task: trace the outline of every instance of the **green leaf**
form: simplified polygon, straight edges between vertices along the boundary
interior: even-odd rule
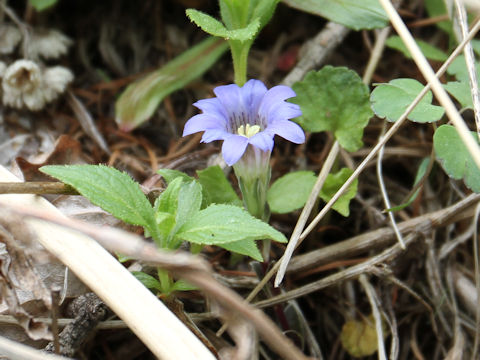
[[[185,291],[198,290],[198,287],[189,283],[182,279],[181,279],[177,281],[176,281],[171,288],[171,291]]]
[[[342,168],[340,171],[334,174],[329,174],[326,179],[325,183],[320,192],[319,196],[326,202],[328,202],[352,174],[353,170],[346,168]],[[349,216],[349,206],[350,200],[354,198],[357,192],[358,180],[357,178],[343,195],[342,195],[332,207],[335,210],[345,217]]]
[[[249,14],[248,17],[250,19],[260,18],[260,29],[264,27],[268,23],[272,17],[275,11],[276,7],[280,0],[250,0]]]
[[[276,180],[268,191],[267,195],[268,203],[272,212],[277,213],[288,213],[304,206],[316,181],[316,177],[313,171],[300,171],[287,174]]]
[[[202,201],[202,186],[195,181],[184,182],[182,177],[177,177],[171,182],[167,188],[157,199],[154,206],[156,215],[157,224],[162,235],[162,239],[167,239],[162,242],[162,247],[166,247],[172,249],[178,247],[179,243],[172,240],[176,232],[186,221],[192,217],[199,211]]]
[[[116,121],[122,131],[130,131],[132,130],[150,118],[164,97],[181,88],[200,76],[212,66],[228,48],[228,43],[221,39],[209,37],[177,57],[158,70],[153,72],[142,79],[128,86],[117,101],[115,105]]]
[[[175,218],[175,214],[172,214],[164,212],[156,212],[155,215],[158,231],[160,235],[159,239],[156,243],[159,248],[164,249],[169,248],[169,245],[175,245],[173,244],[168,244],[176,224]]]
[[[191,181],[193,182],[183,183],[178,194],[178,204],[176,214],[176,229],[178,229],[186,222],[196,214],[200,209],[202,202],[202,186],[195,181]]]
[[[154,206],[155,213],[159,212],[161,213],[176,214],[178,202],[178,198],[180,190],[183,184],[183,180],[181,177],[177,177],[170,182],[167,187],[160,195],[156,200]]]
[[[149,289],[161,291],[161,285],[159,281],[157,279],[150,275],[140,271],[132,271],[132,273],[143,285]]]
[[[285,242],[287,241],[284,235],[264,222],[255,218],[243,209],[236,206],[223,205],[211,205],[205,209],[198,212],[182,226],[176,235],[180,239],[195,243],[209,245],[216,245],[234,242],[246,239],[254,240],[263,239],[271,239],[280,242]]]
[[[448,13],[446,9],[444,0],[425,0],[425,7],[429,16],[432,18],[444,16],[448,19],[449,17]],[[450,20],[443,20],[445,21],[436,22],[436,26],[448,34],[452,39],[454,36],[452,24]]]
[[[447,69],[447,73],[451,75],[456,77],[457,80],[468,83],[469,81],[469,77],[465,59],[464,55],[460,55],[456,58],[455,58]],[[480,64],[476,61],[475,66],[477,74],[477,78],[480,78]]]
[[[368,86],[364,85],[357,73],[344,67],[326,66],[317,72],[312,71],[307,74],[303,80],[294,84],[293,89],[298,95],[290,101],[300,105],[303,115],[295,120],[307,131],[318,132],[327,130],[332,132],[342,147],[350,151],[358,150],[362,145],[363,130],[373,114],[370,106]]]
[[[471,39],[473,40],[470,40],[471,45],[475,53],[479,56],[480,56],[480,40],[476,39]]]
[[[381,6],[378,0],[288,0],[283,0],[284,3],[296,9],[320,16],[326,18],[331,21],[345,26],[355,30],[379,28],[385,27],[388,23],[388,19],[387,15]]]
[[[242,203],[230,183],[226,178],[224,173],[220,167],[217,165],[206,168],[206,169],[197,171],[198,176],[198,180],[202,186],[204,200],[206,201],[205,205],[207,206],[213,203],[220,204],[230,204],[238,206],[242,206]]]
[[[480,170],[476,165],[474,161],[455,128],[450,125],[442,125],[435,131],[433,139],[434,147],[437,158],[439,159],[446,173],[451,177],[455,179],[463,179],[465,185],[476,193],[480,192]],[[471,132],[471,134],[478,143],[478,137],[475,132]]]
[[[387,83],[378,85],[372,92],[370,99],[372,103],[372,107],[376,115],[389,121],[397,121],[416,97],[422,90],[424,86],[416,80],[412,79],[395,79]],[[444,115],[444,109],[439,106],[431,105],[432,97],[430,90],[407,117],[411,121],[422,123],[438,121]]]
[[[160,169],[156,172],[162,176],[167,184],[170,184],[171,181],[178,177],[181,177],[184,181],[185,182],[192,181],[196,180],[194,178],[180,171],[171,169]]]
[[[257,246],[255,241],[252,239],[244,239],[242,240],[228,243],[218,244],[218,246],[223,248],[231,252],[232,252],[248,256],[252,258],[257,261],[262,262],[263,258]]]
[[[186,13],[189,18],[193,22],[203,30],[211,35],[224,38],[226,40],[232,40],[245,41],[253,39],[258,32],[260,27],[260,22],[258,18],[252,20],[246,27],[233,29],[229,30],[219,21],[209,15],[194,9],[187,9]]]
[[[158,232],[153,209],[148,200],[141,190],[139,184],[133,181],[128,174],[121,172],[116,169],[102,165],[70,165],[64,166],[50,165],[40,168],[41,171],[73,187],[81,194],[87,198],[94,204],[100,207],[114,216],[126,222],[131,224],[144,226],[154,238],[158,238]]]
[[[440,61],[445,61],[448,57],[446,53],[424,41],[420,40],[416,40],[417,45],[418,45],[425,57],[431,60]],[[406,58],[412,59],[412,56],[400,37],[395,35],[388,38],[386,42],[387,46],[403,53]]]
[[[36,11],[40,12],[49,8],[55,5],[58,1],[59,0],[29,0],[30,4],[34,7]]]
[[[473,109],[473,102],[472,98],[470,85],[468,81],[458,81],[454,82],[448,82],[447,84],[443,84],[443,86],[460,104],[463,109]]]

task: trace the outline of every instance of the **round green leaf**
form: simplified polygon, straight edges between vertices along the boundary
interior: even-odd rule
[[[357,151],[362,145],[363,130],[374,113],[370,108],[368,87],[364,85],[357,73],[344,67],[326,66],[317,72],[313,71],[308,73],[303,80],[294,84],[293,89],[297,95],[291,102],[300,105],[303,115],[295,120],[306,130],[312,132],[331,131],[342,147],[349,151]]]
[[[370,98],[374,112],[378,116],[392,122],[397,121],[416,97],[422,90],[424,86],[416,80],[412,79],[394,79],[388,83],[378,85],[373,91]],[[438,121],[444,115],[444,109],[439,106],[431,105],[432,97],[430,90],[407,117],[411,121],[422,123]]]
[[[474,161],[455,128],[450,125],[441,125],[435,132],[433,139],[435,152],[437,157],[440,161],[446,173],[451,177],[455,179],[463,179],[466,186],[478,194],[480,191],[480,170],[476,165]],[[474,138],[478,143],[478,137],[475,132],[470,132]]]
[[[455,81],[453,82],[448,82],[447,84],[443,84],[443,86],[461,105],[462,109],[466,109],[468,108],[473,109],[473,103],[470,85],[468,81]]]
[[[298,209],[304,206],[316,181],[316,177],[313,171],[300,171],[287,174],[275,181],[268,191],[267,198],[271,211],[275,213],[287,213]]]

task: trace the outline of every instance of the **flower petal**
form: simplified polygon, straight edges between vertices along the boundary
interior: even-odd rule
[[[254,146],[266,152],[268,151],[272,151],[274,144],[273,138],[273,134],[264,131],[256,134],[249,139],[249,143]]]
[[[201,142],[206,143],[208,143],[217,140],[223,140],[230,136],[231,134],[222,129],[206,129],[205,132],[202,137]]]
[[[184,129],[182,136],[186,136],[197,132],[204,131],[208,129],[218,129],[224,130],[225,128],[224,124],[221,123],[218,118],[209,115],[203,114],[198,114],[189,119],[186,123]]]
[[[223,143],[222,150],[222,154],[225,161],[230,167],[237,162],[241,158],[245,151],[247,147],[249,139],[243,136],[236,135],[232,135],[225,139]]]
[[[196,102],[193,105],[199,109],[205,114],[211,114],[219,118],[223,118],[225,122],[228,119],[227,114],[223,106],[220,101],[216,98],[210,98],[208,99],[203,99]]]
[[[269,124],[278,121],[287,120],[295,118],[302,115],[302,112],[297,104],[290,103],[284,102],[279,105],[274,107],[268,112],[267,119]]]
[[[271,134],[275,134],[280,136],[287,140],[297,144],[305,143],[305,136],[304,132],[300,126],[292,121],[285,120],[283,121],[277,121],[269,125],[267,129],[263,132],[267,132]]]
[[[241,94],[243,99],[244,105],[249,111],[250,119],[254,119],[254,114],[256,114],[259,106],[264,96],[267,91],[267,89],[263,82],[259,80],[251,79],[245,83],[241,89]]]
[[[272,88],[266,92],[260,105],[258,112],[261,115],[266,116],[273,106],[277,106],[285,100],[296,96],[295,92],[289,87],[284,85],[279,85]]]

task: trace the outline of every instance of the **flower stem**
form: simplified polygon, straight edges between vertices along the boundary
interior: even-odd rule
[[[270,215],[270,210],[267,201],[267,193],[270,177],[271,170],[269,166],[264,176],[251,179],[247,179],[237,176],[240,189],[242,193],[244,205],[251,215],[265,222],[268,222]],[[268,238],[262,241],[262,256],[265,262],[269,261],[270,246],[271,242]]]
[[[232,56],[234,71],[234,78],[235,83],[239,86],[243,86],[247,79],[247,67],[248,55],[252,42],[250,41],[241,42],[236,40],[229,41]]]

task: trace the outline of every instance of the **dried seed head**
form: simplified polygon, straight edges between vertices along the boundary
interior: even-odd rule
[[[59,31],[50,29],[38,29],[33,32],[30,40],[29,47],[29,55],[34,58],[42,57],[46,59],[56,59],[63,55],[67,54],[68,48],[72,43],[72,40]]]
[[[22,37],[20,32],[17,27],[9,24],[2,24],[0,27],[0,54],[8,54],[12,53],[20,41]]]
[[[2,83],[3,93],[3,104],[18,108],[26,107],[31,110],[39,110],[43,108],[45,104],[52,101],[58,97],[58,95],[64,91],[69,82],[73,81],[73,74],[67,69],[59,66],[42,70],[37,63],[29,60],[18,60],[9,66],[5,71]]]
[[[64,92],[68,84],[73,80],[73,76],[72,72],[68,69],[60,66],[56,66],[51,68],[47,68],[44,73],[44,96],[47,102],[52,101],[58,97],[58,95]]]

